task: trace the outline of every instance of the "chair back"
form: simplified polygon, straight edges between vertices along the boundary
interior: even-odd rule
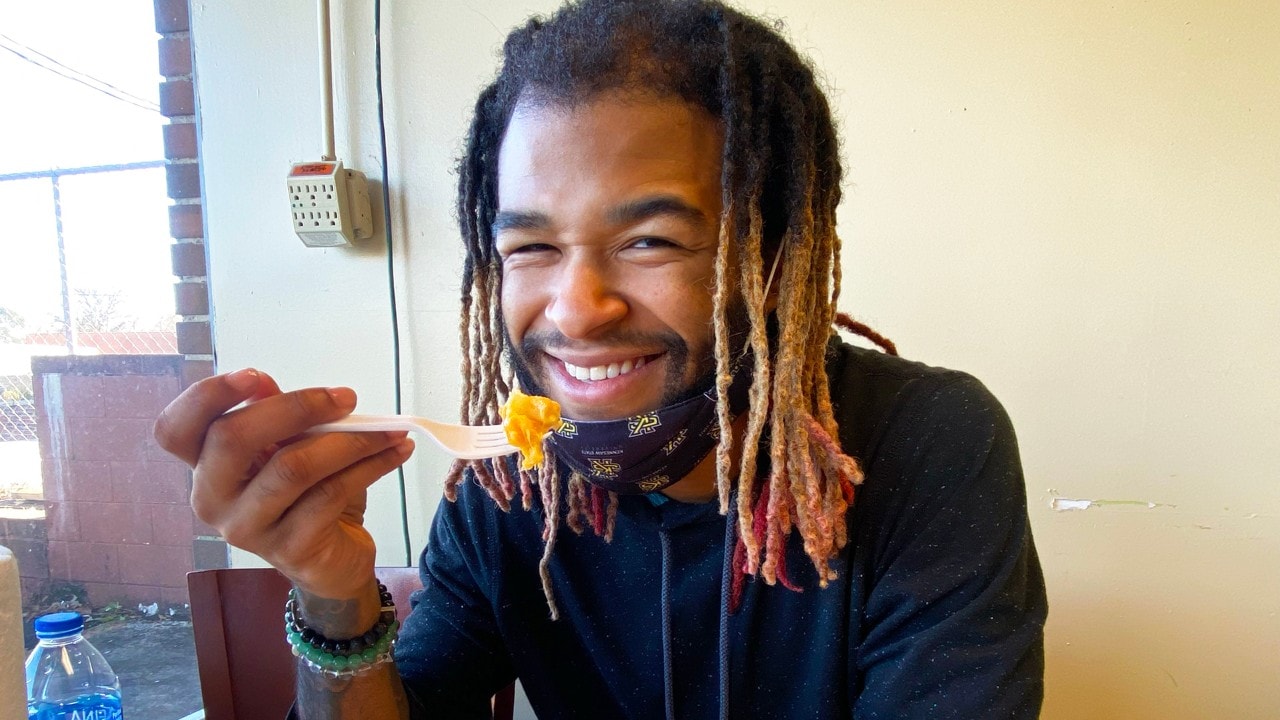
[[[234,568],[190,572],[187,576],[197,661],[206,720],[284,720],[295,698],[296,661],[284,637],[283,609],[291,583],[274,568]],[[397,615],[402,622],[409,609],[408,596],[421,586],[416,567],[379,567],[376,573],[397,601]],[[495,720],[511,720],[515,686],[507,686],[494,699]]]

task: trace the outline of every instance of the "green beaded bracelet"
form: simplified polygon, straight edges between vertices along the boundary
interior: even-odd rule
[[[285,620],[287,641],[294,656],[304,661],[309,669],[335,677],[349,677],[363,672],[374,666],[391,661],[399,624],[395,617],[395,604],[384,584],[378,582],[382,613],[372,629],[362,635],[342,640],[329,639],[303,624],[295,590],[291,589],[286,604]]]
[[[399,621],[393,621],[386,634],[379,639],[374,646],[367,648],[359,653],[353,653],[349,655],[333,654],[304,641],[295,633],[287,633],[287,638],[294,656],[303,660],[309,669],[335,677],[349,677],[362,673],[375,666],[392,661],[396,634],[399,628]]]

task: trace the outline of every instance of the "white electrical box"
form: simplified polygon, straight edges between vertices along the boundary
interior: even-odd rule
[[[340,160],[301,163],[293,165],[288,177],[288,189],[291,203],[293,228],[304,244],[311,247],[333,247],[350,246],[357,240],[372,236],[373,226],[370,202],[366,178],[361,172],[344,169]]]

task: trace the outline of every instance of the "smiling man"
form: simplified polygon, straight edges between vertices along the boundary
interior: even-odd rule
[[[714,360],[710,325],[721,206],[720,189],[722,135],[713,117],[681,101],[614,91],[569,107],[528,102],[517,106],[503,139],[497,170],[499,209],[492,224],[502,267],[502,312],[516,368],[526,386],[559,400],[564,416],[584,420],[606,420],[636,415],[674,402],[691,391],[702,392],[710,385]]]
[[[511,33],[499,77],[479,96],[460,175],[459,212],[467,256],[463,280],[464,422],[492,424],[513,384],[559,401],[566,423],[546,439],[547,460],[533,472],[518,472],[511,458],[455,465],[420,564],[423,586],[391,656],[386,650],[394,632],[374,576],[374,546],[362,525],[365,488],[413,451],[403,434],[298,434],[352,411],[356,397],[343,387],[282,392],[267,375],[248,369],[196,383],[156,423],[160,444],[195,467],[193,506],[232,543],[263,556],[294,581],[289,638],[301,655],[297,712],[303,717],[485,717],[490,695],[518,677],[540,718],[1034,718],[1042,696],[1044,587],[1027,520],[1024,487],[1013,431],[999,403],[972,377],[844,344],[832,333],[841,259],[834,225],[842,175],[832,115],[809,67],[772,28],[717,3],[698,0],[600,0],[574,4]]]

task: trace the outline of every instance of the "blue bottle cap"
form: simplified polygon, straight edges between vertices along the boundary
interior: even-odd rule
[[[61,612],[44,615],[38,618],[33,622],[37,638],[57,638],[70,636],[82,632],[84,625],[84,618],[79,612]]]

